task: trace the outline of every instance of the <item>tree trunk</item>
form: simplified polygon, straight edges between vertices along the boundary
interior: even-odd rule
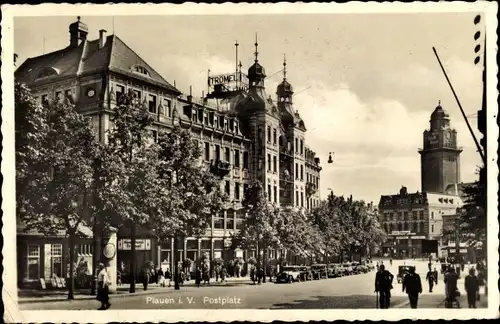
[[[131,228],[131,249],[130,270],[130,285],[129,292],[131,293],[135,293],[135,284],[136,256],[136,225],[135,221],[132,221]]]
[[[68,300],[73,300],[74,298],[74,267],[75,259],[74,261],[75,251],[75,235],[71,230],[69,233],[69,260],[70,264],[69,275],[69,283],[68,288],[69,286],[68,295]]]
[[[267,282],[266,281],[267,267],[267,248],[265,248],[263,252],[263,273],[264,271],[263,278],[263,283]]]
[[[180,290],[179,277],[179,263],[177,259],[177,255],[176,251],[177,245],[177,236],[174,236],[174,247],[172,253],[172,258],[174,266],[174,272],[173,270],[174,276],[174,289],[176,290]]]

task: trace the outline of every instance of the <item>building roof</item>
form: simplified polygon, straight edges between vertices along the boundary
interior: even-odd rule
[[[15,77],[20,81],[29,84],[40,82],[51,79],[55,80],[59,78],[73,77],[107,71],[110,71],[139,79],[178,94],[182,93],[167,81],[138,55],[116,35],[107,35],[105,44],[100,50],[99,45],[99,39],[90,41],[86,40],[76,47],[69,46],[61,50],[36,57],[27,59],[15,72]],[[149,75],[134,72],[135,66],[140,66],[147,70]],[[46,69],[50,69],[53,73],[45,73]]]

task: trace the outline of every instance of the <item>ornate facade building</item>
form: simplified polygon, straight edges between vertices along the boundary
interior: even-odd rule
[[[69,26],[70,40],[68,46],[58,51],[27,59],[15,72],[16,80],[28,85],[41,105],[57,100],[67,100],[75,105],[81,113],[91,117],[99,141],[106,142],[106,131],[111,127],[113,111],[124,93],[133,93],[136,100],[156,118],[152,130],[154,137],[159,130],[179,126],[190,130],[203,151],[203,159],[221,179],[221,185],[230,197],[230,202],[223,213],[213,216],[212,225],[201,239],[187,238],[175,248],[173,240],[168,246],[157,246],[152,232],[146,229],[137,233],[137,267],[144,261],[152,261],[163,266],[172,266],[172,254],[175,250],[177,260],[190,259],[196,261],[202,252],[208,252],[211,258],[223,258],[227,260],[237,257],[247,258],[254,255],[254,251],[231,251],[229,237],[241,228],[245,215],[241,204],[245,190],[252,181],[259,180],[266,189],[268,200],[282,207],[311,208],[319,204],[320,162],[314,152],[305,145],[306,126],[293,104],[293,89],[285,74],[282,82],[276,90],[277,100],[267,95],[264,83],[266,76],[264,67],[259,63],[256,43],[255,63],[248,69],[248,86],[237,91],[222,104],[218,99],[194,98],[191,93],[184,94],[173,84],[168,82],[116,35],[106,36],[106,31],[100,30],[98,40],[87,40],[88,27],[79,20]],[[118,232],[118,261],[127,264],[130,257],[130,243],[128,230],[124,228]],[[270,257],[277,257],[275,250]]]

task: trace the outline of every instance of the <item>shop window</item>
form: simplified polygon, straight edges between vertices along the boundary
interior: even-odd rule
[[[63,275],[62,258],[62,244],[52,244],[51,247],[51,277],[64,277]]]
[[[210,250],[211,248],[211,240],[201,240],[201,249],[204,250]]]
[[[38,245],[30,244],[26,247],[28,248],[27,255],[28,253],[27,274],[27,279],[30,280],[36,280],[40,278],[40,246]]]

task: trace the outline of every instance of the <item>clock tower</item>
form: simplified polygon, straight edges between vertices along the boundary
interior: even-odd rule
[[[456,130],[450,127],[450,122],[449,115],[442,107],[440,103],[431,115],[430,124],[430,129],[423,132],[423,149],[418,150],[421,156],[421,180],[422,192],[444,193],[449,184],[460,184],[460,156],[462,149],[457,146],[457,134]]]

